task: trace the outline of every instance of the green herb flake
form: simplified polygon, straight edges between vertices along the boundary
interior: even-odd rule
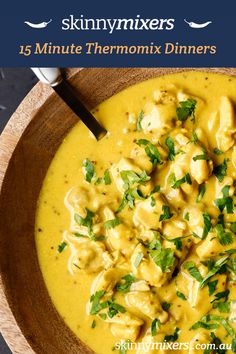
[[[202,237],[202,239],[206,238],[206,237],[208,234],[211,228],[211,221],[210,216],[206,211],[204,214],[203,212],[204,227]]]
[[[151,207],[154,207],[156,205],[156,201],[154,197],[152,195],[151,198],[151,202],[150,203]]]
[[[152,322],[151,326],[151,330],[152,336],[156,336],[157,332],[157,325],[159,329],[161,324],[159,319],[155,318]]]
[[[180,105],[176,110],[177,116],[179,120],[183,122],[187,120],[188,117],[192,117],[191,121],[192,120],[195,121],[195,111],[197,102],[195,99],[191,99],[191,98],[184,101],[179,102],[179,106]]]
[[[176,342],[178,338],[179,331],[180,331],[178,327],[176,327],[173,335],[165,335],[164,340],[164,342]]]
[[[126,310],[122,305],[118,304],[113,301],[108,301],[108,313],[107,313],[109,318],[113,318],[116,314],[120,312],[121,313],[125,313],[126,311]]]
[[[178,180],[175,179],[174,182],[175,183],[171,186],[174,190],[175,189],[179,188],[181,184],[186,183],[190,185],[192,185],[192,183],[191,178],[189,173],[188,173],[180,179]]]
[[[196,199],[196,202],[199,203],[202,199],[203,198],[206,191],[206,185],[204,184],[200,184],[202,185],[199,185],[198,191],[198,195]]]
[[[190,217],[190,215],[188,211],[184,216],[184,219],[188,221],[189,221]]]
[[[57,251],[59,252],[57,253],[62,253],[65,248],[67,247],[67,244],[64,240],[58,247]]]
[[[203,280],[203,279],[197,267],[194,262],[190,261],[189,261],[185,263],[184,264],[184,269],[188,270],[189,274],[199,282],[202,282]]]
[[[106,301],[102,303],[100,302],[101,298],[105,295],[105,291],[101,290],[99,291],[98,291],[90,297],[91,306],[90,313],[91,315],[95,315],[97,314],[103,309],[107,307],[108,307],[108,302]]]
[[[223,266],[225,265],[228,260],[228,256],[224,256],[216,261],[209,272],[207,274],[202,280],[200,284],[200,288],[203,288],[206,284],[210,278],[220,271]]]
[[[143,258],[144,254],[141,252],[140,251],[137,255],[137,256],[134,262],[134,265],[137,269],[140,264]]]
[[[167,137],[165,141],[165,143],[168,148],[169,152],[168,156],[168,160],[174,161],[175,155],[176,155],[175,150],[174,141],[171,137]]]
[[[121,278],[121,282],[117,284],[116,289],[119,292],[126,293],[130,291],[130,288],[132,284],[136,281],[135,277],[131,274],[127,274]]]
[[[231,349],[233,353],[236,353],[236,337],[234,337],[232,341],[232,344]]]
[[[105,313],[101,313],[100,315],[99,313],[99,317],[103,320],[105,321],[107,319],[107,315]]]
[[[96,321],[94,319],[91,325],[91,327],[93,330],[96,326]]]
[[[167,302],[163,302],[161,305],[163,310],[166,311],[168,311],[171,305],[171,304]]]
[[[192,132],[191,141],[193,144],[197,144],[197,143],[199,140],[197,135],[195,131]]]
[[[212,159],[204,152],[203,154],[200,154],[193,157],[193,161],[204,160],[208,161]]]
[[[117,218],[109,220],[108,220],[104,223],[104,227],[105,229],[109,229],[114,228],[120,224],[121,224],[121,221]]]
[[[224,159],[223,163],[217,166],[213,169],[213,173],[219,181],[220,182],[222,182],[227,173],[227,161],[228,160]]]
[[[216,232],[220,243],[222,245],[228,245],[232,243],[233,241],[233,236],[231,232],[226,232],[224,229],[222,224],[217,224],[215,227]]]
[[[142,131],[143,127],[142,129],[142,121],[144,117],[144,112],[142,109],[138,115],[136,126],[137,131],[140,131],[138,132]]]
[[[88,232],[91,236],[92,232],[92,229],[94,213],[90,210],[86,208],[86,210],[87,214],[85,218],[81,217],[80,215],[76,213],[74,214],[74,218],[75,222],[82,226],[84,226],[88,228]]]
[[[223,153],[220,149],[216,148],[214,148],[213,151],[214,154],[217,155],[222,155]]]
[[[228,214],[229,212],[230,214],[234,212],[233,199],[229,196],[229,192],[230,186],[227,185],[223,187],[221,191],[224,197],[216,199],[214,202],[217,207],[218,207],[222,213],[225,208]]]
[[[212,281],[207,284],[208,286],[208,291],[210,297],[214,292],[215,292],[218,281],[219,280],[216,280]]]
[[[163,214],[160,215],[159,220],[159,221],[163,221],[171,218],[174,214],[170,212],[170,207],[166,205],[162,205],[162,208]]]
[[[164,248],[160,250],[152,250],[150,251],[150,255],[155,263],[156,263],[156,265],[160,267],[163,273],[171,272],[170,271],[171,267],[174,265],[175,261],[174,252],[172,249],[168,248]]]
[[[140,146],[145,146],[145,151],[147,155],[150,159],[150,160],[154,167],[155,166],[162,163],[161,161],[161,157],[159,152],[157,148],[149,141],[145,139],[140,139],[135,143]]]
[[[234,233],[236,233],[236,222],[232,222],[230,228],[230,230]]]
[[[95,173],[94,166],[92,162],[88,159],[85,159],[83,163],[83,166],[85,170],[86,174],[85,173],[85,178],[87,182],[91,183],[93,176],[94,178]]]
[[[181,292],[180,291],[176,291],[176,295],[181,299],[183,300],[187,300],[186,296]]]

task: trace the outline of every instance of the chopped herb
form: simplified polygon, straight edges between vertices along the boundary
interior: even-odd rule
[[[229,195],[229,190],[230,186],[227,185],[223,187],[221,191],[224,197],[216,199],[214,202],[217,207],[218,207],[221,212],[223,212],[224,209],[226,209],[227,213],[233,213],[233,200]]]
[[[199,282],[201,282],[203,279],[197,267],[194,262],[190,261],[185,263],[184,264],[184,269],[188,270],[188,271],[192,277],[196,279]]]
[[[216,280],[212,281],[207,284],[208,286],[208,291],[210,297],[214,292],[215,292],[218,281],[219,280]]]
[[[112,183],[110,176],[109,168],[108,170],[107,168],[104,172],[104,176],[102,177],[100,177],[96,180],[95,185],[98,185],[104,183],[102,184],[108,185]]]
[[[89,236],[87,235],[86,235],[76,232],[72,233],[75,235],[73,236],[80,237],[85,237],[85,238]]]
[[[86,173],[85,178],[87,182],[91,183],[93,176],[94,178],[95,172],[93,163],[88,159],[85,159],[83,163],[83,167],[85,168]]]
[[[188,173],[180,179],[178,180],[175,179],[174,183],[171,187],[174,189],[175,189],[179,188],[181,184],[186,183],[190,185],[192,184],[191,178],[189,173]]]
[[[160,320],[155,318],[152,322],[151,326],[151,330],[152,336],[156,336],[157,332],[157,325],[159,329],[161,324],[160,321]]]
[[[134,265],[137,269],[140,264],[144,255],[142,252],[139,252],[137,255],[137,256],[134,262]]]
[[[215,167],[213,171],[214,174],[219,181],[220,182],[222,182],[227,173],[227,161],[228,160],[224,159],[224,162],[221,164]]]
[[[189,221],[189,215],[190,217],[189,212],[188,212],[184,215],[184,219],[188,221]]]
[[[197,155],[193,157],[193,160],[196,161],[200,160],[204,160],[208,161],[212,159],[204,152],[203,154]]]
[[[206,284],[210,278],[220,271],[220,270],[226,263],[228,259],[228,256],[224,256],[216,261],[214,265],[208,273],[202,280],[200,284],[200,288],[203,288]]]
[[[165,311],[168,311],[171,305],[171,304],[167,302],[163,302],[161,306],[163,307],[161,308]]]
[[[204,184],[200,184],[202,185],[199,185],[198,191],[198,195],[196,199],[196,202],[199,203],[202,199],[206,191],[206,185]]]
[[[192,132],[191,142],[194,144],[196,144],[199,140],[197,135],[195,131]]]
[[[186,296],[182,293],[183,292],[178,291],[177,290],[176,295],[183,300],[187,300]]]
[[[186,121],[188,117],[192,117],[191,121],[192,120],[195,121],[195,113],[196,105],[197,101],[195,99],[191,99],[191,98],[184,101],[179,102],[180,107],[177,108],[176,111],[178,119],[183,122],[184,121]]]
[[[120,279],[122,280],[121,282],[117,284],[116,289],[119,292],[125,293],[129,292],[130,288],[132,284],[133,283],[137,280],[135,278],[132,274],[128,274],[124,276]]]
[[[104,224],[105,229],[109,229],[114,228],[120,224],[121,224],[121,222],[118,218],[114,218],[116,219],[107,220]]]
[[[131,170],[124,170],[120,172],[121,177],[124,183],[124,189],[126,190],[134,184],[136,183],[139,184],[146,184],[144,183],[150,180],[150,178],[147,174],[146,171],[144,171],[139,174]]]
[[[106,238],[104,235],[96,236],[97,235],[92,235],[91,238],[91,240],[96,241],[104,241]]]
[[[156,201],[154,197],[152,195],[151,198],[151,202],[150,203],[151,207],[154,207],[156,205]]]
[[[227,332],[230,336],[234,336],[234,331],[232,327],[231,327],[226,319],[222,317],[221,316],[208,314],[209,315],[203,316],[202,320],[206,322],[213,321],[214,321],[223,326]]]
[[[162,208],[163,214],[160,215],[159,220],[160,221],[166,220],[171,218],[174,214],[170,212],[170,210],[169,206],[165,205],[162,205]]]
[[[131,341],[130,340],[126,340],[122,342],[120,346],[119,353],[120,354],[127,354],[127,350],[129,350],[131,346],[130,345]]]
[[[215,347],[216,348],[214,352],[216,354],[226,354],[226,350],[224,349],[220,349],[221,347],[222,342],[221,341],[218,337],[215,336],[214,332],[211,332],[210,334],[212,339],[213,339],[212,345],[213,343]],[[211,354],[212,352],[211,348],[209,348],[208,353],[205,354]]]
[[[216,297],[210,302],[212,303],[219,300],[223,298],[225,302],[229,299],[228,298],[230,292],[227,288],[227,290],[217,293],[214,295]]]
[[[93,330],[96,326],[96,321],[94,319],[91,325],[91,327]]]
[[[216,309],[218,309],[219,312],[224,313],[229,313],[230,311],[230,302],[218,301],[219,302],[214,302],[213,304],[213,308]]]
[[[155,193],[160,192],[160,187],[161,189],[160,185],[156,185],[158,186],[155,186],[153,190],[152,190],[150,194],[154,194]]]
[[[161,242],[159,237],[158,239],[158,233],[155,231],[153,231],[154,237],[153,239],[148,245],[149,250],[161,250],[162,247]]]
[[[60,253],[62,253],[65,248],[66,248],[67,244],[64,240],[58,247],[57,251]]]
[[[90,301],[92,303],[91,307],[90,312],[91,315],[95,315],[97,314],[103,309],[107,307],[108,307],[108,302],[106,301],[102,303],[100,302],[101,298],[105,295],[105,291],[101,290],[99,291],[98,291],[94,294],[91,296]]]
[[[175,261],[174,252],[171,248],[164,248],[160,250],[152,250],[150,251],[150,255],[155,263],[156,263],[156,265],[160,267],[163,273],[170,272],[170,268],[174,265]]]
[[[138,189],[132,189],[130,188],[125,191],[123,198],[119,207],[117,210],[117,213],[121,212],[125,207],[127,204],[132,210],[135,206],[135,199],[143,199],[143,197],[141,193]]]
[[[217,148],[214,148],[213,153],[216,155],[220,155],[224,153],[219,149]]]
[[[145,146],[145,151],[147,155],[150,159],[151,163],[155,166],[161,163],[161,157],[159,152],[157,148],[149,141],[145,139],[139,139],[136,143],[140,146]]]
[[[232,353],[236,353],[236,337],[234,337],[232,341],[232,345],[231,350],[234,352]]]
[[[79,225],[84,226],[88,228],[88,232],[91,236],[92,232],[92,229],[94,213],[88,209],[86,207],[86,210],[87,214],[85,218],[81,217],[79,214],[75,213],[74,215],[74,219]]]
[[[220,326],[217,324],[209,324],[205,322],[201,321],[196,322],[192,327],[191,325],[190,330],[195,330],[201,328],[202,328],[209,330],[216,329]]]
[[[234,233],[236,233],[236,222],[232,222],[230,228],[230,230]]]
[[[126,311],[126,310],[123,306],[112,301],[108,301],[108,308],[109,306],[108,312],[108,316],[111,318],[113,318],[116,314],[120,312],[121,313],[125,313]]]
[[[216,232],[219,240],[220,244],[224,245],[228,245],[232,243],[233,241],[233,236],[231,232],[226,232],[224,229],[222,224],[217,224],[215,227]]]
[[[174,141],[171,137],[167,137],[165,141],[165,143],[168,148],[169,152],[168,156],[168,160],[174,161],[175,155],[175,150]]]
[[[182,242],[180,238],[177,238],[173,239],[174,244],[177,250],[183,251],[182,250]]]
[[[203,239],[207,236],[211,228],[211,221],[210,216],[206,211],[204,214],[203,212],[204,227],[203,231],[202,238]]]
[[[99,313],[99,317],[103,320],[106,320],[107,319],[107,315],[105,313],[101,313],[100,315]]]
[[[177,341],[178,337],[178,335],[179,331],[180,331],[178,327],[177,328],[176,326],[175,331],[173,335],[165,335],[164,340],[164,342],[173,342]]]
[[[142,129],[142,121],[144,117],[144,112],[143,110],[141,111],[140,112],[137,119],[136,127],[137,131],[141,131]]]

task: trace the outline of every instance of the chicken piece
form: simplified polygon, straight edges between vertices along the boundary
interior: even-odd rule
[[[106,322],[110,323],[110,327],[112,335],[114,336],[121,339],[135,341],[139,335],[141,327],[144,323],[143,320],[137,317],[126,311],[125,313],[118,313],[110,319],[109,315],[105,321]]]
[[[130,289],[130,291],[150,291],[150,287],[146,281],[144,280],[140,280],[138,281],[137,281],[131,284]]]
[[[203,149],[199,147],[195,147],[197,146],[193,144],[191,145],[192,149],[190,151],[191,155],[190,170],[190,174],[193,179],[195,179],[198,184],[201,184],[207,180],[211,174],[213,169],[213,164],[211,160],[199,159],[195,161],[194,158],[198,157],[199,156],[204,155]]]
[[[160,222],[159,219],[161,214],[163,214],[163,208],[162,210],[163,205],[167,205],[167,203],[164,199],[160,193],[153,193],[152,196],[143,201],[139,202],[136,207],[134,211],[133,221],[136,226],[141,226],[146,229],[156,229],[160,226]]]
[[[144,110],[144,117],[142,121],[142,127],[144,132],[147,133],[151,131],[156,133],[159,136],[163,136],[161,135],[165,134],[173,128],[175,123],[176,109],[176,105],[171,102],[170,104],[154,104],[151,102],[149,102],[145,105]]]
[[[222,96],[220,100],[220,104],[218,116],[219,122],[219,128],[216,133],[216,137],[217,145],[220,150],[224,152],[228,151],[234,144],[235,143],[236,127],[236,122],[234,108],[232,103],[228,97],[226,96]]]
[[[160,302],[156,294],[155,295],[149,291],[149,292],[134,291],[129,293],[128,293],[125,298],[126,302],[129,307],[133,307],[148,317],[153,320],[157,317],[159,319],[161,323],[165,323],[168,319],[168,313],[162,309],[161,303]]]
[[[164,284],[170,279],[176,263],[174,263],[172,267],[170,272],[163,273],[160,267],[156,265],[156,264],[147,252],[147,250],[142,244],[138,244],[135,249],[131,257],[132,273],[133,271],[134,276],[140,279],[146,280],[151,286],[161,287]],[[142,259],[139,265],[137,267],[135,262],[137,258],[141,255],[139,254],[143,255]]]
[[[91,293],[93,294],[97,292],[98,291],[103,290],[107,292],[105,293],[109,293],[112,292],[117,283],[119,282],[123,275],[127,273],[127,270],[116,267],[115,268],[111,268],[107,270],[103,270],[95,279],[91,288]]]
[[[126,224],[123,223],[118,225],[113,228],[110,228],[106,230],[107,236],[107,243],[108,243],[112,250],[119,250],[122,254],[126,256],[131,254],[133,251],[138,241],[137,241],[135,236],[137,231],[126,225]],[[104,212],[105,220],[111,220],[115,218],[115,216],[113,212],[108,208],[104,208]]]
[[[204,220],[203,215],[204,209],[200,202],[197,206],[188,206],[184,211],[183,215],[189,214],[189,219],[187,222],[191,233],[193,233],[193,232],[199,236],[200,237],[202,237],[204,228]],[[199,238],[195,238],[192,240],[196,243],[200,242],[202,240]]]

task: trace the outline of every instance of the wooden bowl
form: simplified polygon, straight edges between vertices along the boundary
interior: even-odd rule
[[[53,92],[51,88],[38,83],[27,96],[11,118],[0,139],[0,232],[0,329],[13,352],[21,354],[35,353],[42,354],[92,353],[93,352],[75,337],[65,324],[55,309],[48,294],[40,271],[35,247],[34,230],[36,203],[43,180],[51,160],[64,136],[77,120],[75,116]],[[78,91],[83,101],[88,107],[92,108],[117,92],[133,84],[155,76],[190,69],[164,69],[150,68],[100,69],[74,69],[66,72],[71,83]],[[236,75],[236,69],[198,69]]]

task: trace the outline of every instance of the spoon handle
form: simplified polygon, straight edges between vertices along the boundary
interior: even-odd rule
[[[83,122],[93,134],[96,138],[98,140],[105,136],[107,132],[99,123],[96,119],[91,113],[79,99],[76,94],[74,90],[67,81],[62,78],[61,72],[59,68],[32,68],[33,71],[38,78],[42,82],[50,85],[55,91],[74,112]]]

